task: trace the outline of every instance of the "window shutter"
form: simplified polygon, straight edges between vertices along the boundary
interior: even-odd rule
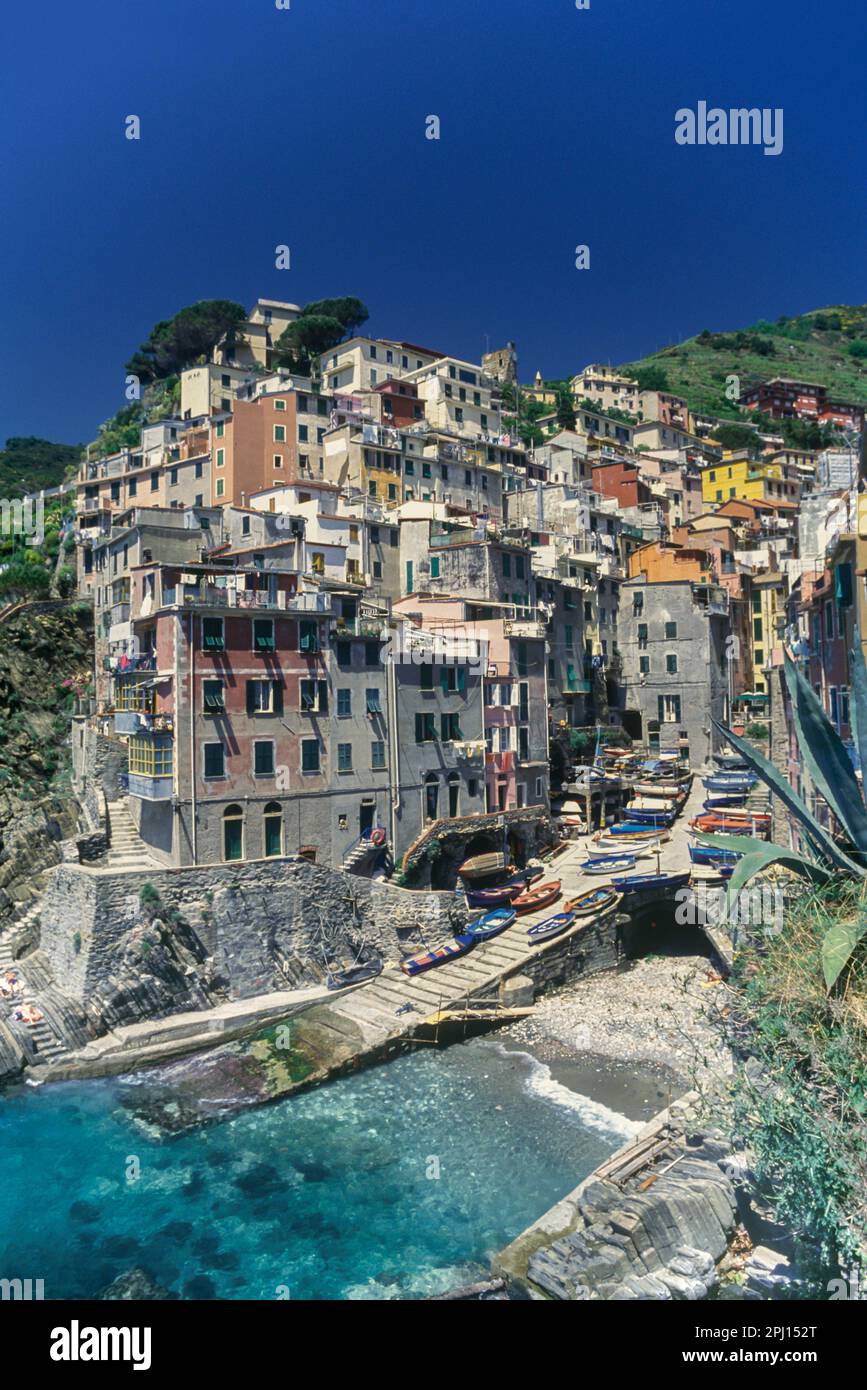
[[[466,667],[457,667],[457,688],[460,693],[464,693],[466,690]]]
[[[283,715],[283,686],[278,680],[272,681],[273,699],[273,710],[275,714]]]
[[[255,682],[251,680],[247,680],[246,685],[246,708],[248,716],[255,714]]]
[[[449,671],[447,667],[443,667],[441,670],[441,674],[440,678],[441,682],[441,687],[443,695],[448,695],[449,691],[448,679]]]
[[[328,687],[326,681],[318,681],[318,695],[319,713],[324,714],[328,714]]]
[[[424,730],[423,715],[418,713],[415,716],[415,739],[416,743],[421,743],[423,740]]]

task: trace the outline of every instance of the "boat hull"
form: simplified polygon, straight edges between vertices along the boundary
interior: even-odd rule
[[[500,908],[486,914],[469,925],[463,934],[470,936],[477,942],[488,940],[496,936],[512,924],[516,918],[516,911],[512,908]]]
[[[676,874],[641,874],[628,878],[612,878],[612,885],[619,893],[632,893],[642,891],[673,891],[687,885],[691,875],[687,872]]]
[[[474,938],[465,934],[456,937],[451,941],[442,946],[424,954],[401,962],[400,969],[409,976],[414,976],[460,957],[467,953],[476,944]]]
[[[521,915],[543,909],[557,900],[561,893],[561,882],[557,880],[542,885],[513,899],[512,906],[517,914]]]

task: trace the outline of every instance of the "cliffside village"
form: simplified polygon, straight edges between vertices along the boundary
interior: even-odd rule
[[[858,490],[861,407],[831,400],[821,385],[774,379],[743,395],[743,410],[834,424],[841,444],[819,453],[786,447],[782,435],[759,434],[752,450],[726,451],[713,436],[720,423],[605,366],[589,365],[572,379],[575,428],[559,426],[556,395],[541,382],[519,388],[514,344],[471,362],[410,342],[356,336],[323,354],[314,377],[272,368],[273,345],[298,312],[294,305],[260,299],[236,340],[216,345],[210,361],[181,373],[179,415],[144,426],[138,446],[83,463],[75,487],[78,588],[95,605],[95,727],[127,746],[129,812],[148,853],[161,865],[182,866],[300,854],[326,866],[354,867],[378,851],[394,866],[435,823],[483,816],[546,815],[572,764],[592,754],[595,729],[619,727],[650,754],[677,749],[699,768],[721,744],[714,719],[761,734],[787,648],[802,664],[843,738],[849,741],[848,654],[857,625],[864,633],[866,516]],[[503,389],[551,406],[538,422],[545,442],[528,449],[506,424]],[[802,771],[793,759],[783,769],[799,790]]]

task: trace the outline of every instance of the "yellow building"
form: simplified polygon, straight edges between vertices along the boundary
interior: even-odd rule
[[[785,633],[787,585],[785,576],[778,572],[767,572],[754,577],[752,583],[752,610],[750,628],[751,652],[754,675],[753,690],[758,693],[766,693],[765,668],[772,664],[776,649],[782,647]]]
[[[788,465],[778,459],[754,460],[741,451],[724,453],[722,461],[708,465],[702,470],[702,493],[704,502],[712,506],[736,498],[740,500],[798,503],[802,486]]]

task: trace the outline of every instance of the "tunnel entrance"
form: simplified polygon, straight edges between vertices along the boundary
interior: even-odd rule
[[[681,925],[676,919],[677,903],[673,900],[661,899],[657,902],[632,909],[629,923],[622,926],[621,941],[624,960],[635,960],[654,954],[670,956],[703,956],[709,958],[713,955],[712,946],[699,925]]]

